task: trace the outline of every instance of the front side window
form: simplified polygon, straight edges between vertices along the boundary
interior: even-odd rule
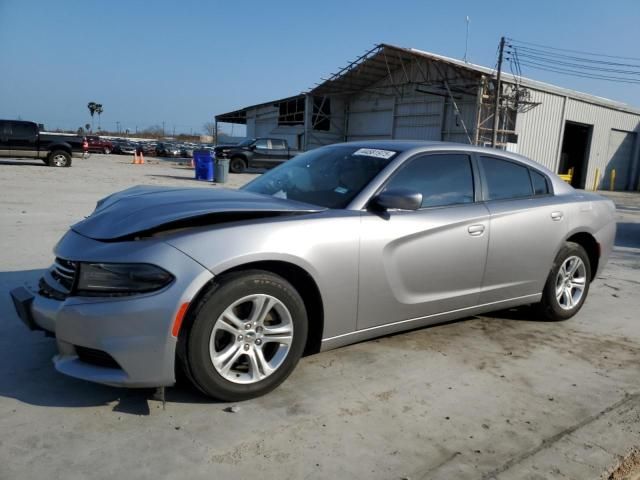
[[[468,155],[460,154],[432,154],[419,157],[409,161],[398,173],[394,175],[387,185],[385,189],[402,188],[422,193],[423,197],[421,208],[438,207],[452,205],[470,203],[474,202],[474,186],[471,162]]]
[[[35,137],[36,131],[33,125],[24,123],[14,123],[12,127],[12,133],[15,138],[26,138]]]
[[[533,192],[528,168],[513,162],[492,157],[482,156],[481,160],[485,175],[487,186],[487,200],[497,200],[521,198],[532,196]]]
[[[267,149],[269,148],[267,139],[258,139],[255,143],[255,147],[261,149]]]

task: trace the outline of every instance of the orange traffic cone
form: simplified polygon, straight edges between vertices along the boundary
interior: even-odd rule
[[[142,151],[141,150],[139,157],[139,164],[145,164],[144,156]]]
[[[136,152],[134,149],[134,156],[132,164],[138,164],[137,150]]]

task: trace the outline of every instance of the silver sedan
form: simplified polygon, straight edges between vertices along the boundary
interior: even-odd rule
[[[562,321],[576,314],[584,303],[591,283],[610,255],[615,234],[614,203],[597,195],[574,190],[546,168],[526,158],[496,150],[435,142],[385,142],[340,143],[308,152],[257,178],[240,190],[137,187],[101,199],[91,216],[71,227],[55,248],[56,260],[42,278],[37,292],[17,288],[11,292],[19,316],[31,328],[54,332],[59,352],[53,361],[60,372],[83,379],[118,386],[171,386],[181,373],[205,394],[231,402],[268,393],[288,377],[303,354],[317,352],[382,335],[500,309],[530,304],[537,318]]]

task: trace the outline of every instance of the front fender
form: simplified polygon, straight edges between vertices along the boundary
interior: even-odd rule
[[[324,336],[334,336],[352,331],[355,327],[357,309],[360,213],[351,211],[329,211],[298,217],[282,217],[199,228],[169,235],[163,240],[197,261],[215,275],[246,264],[262,261],[281,261],[295,265],[305,270],[313,279],[320,290],[325,308]]]

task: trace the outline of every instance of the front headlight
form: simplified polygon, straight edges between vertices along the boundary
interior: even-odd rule
[[[122,263],[80,263],[79,273],[76,290],[79,295],[92,296],[127,295],[149,292],[160,289],[170,283],[174,277],[168,272],[159,267],[148,264]]]

